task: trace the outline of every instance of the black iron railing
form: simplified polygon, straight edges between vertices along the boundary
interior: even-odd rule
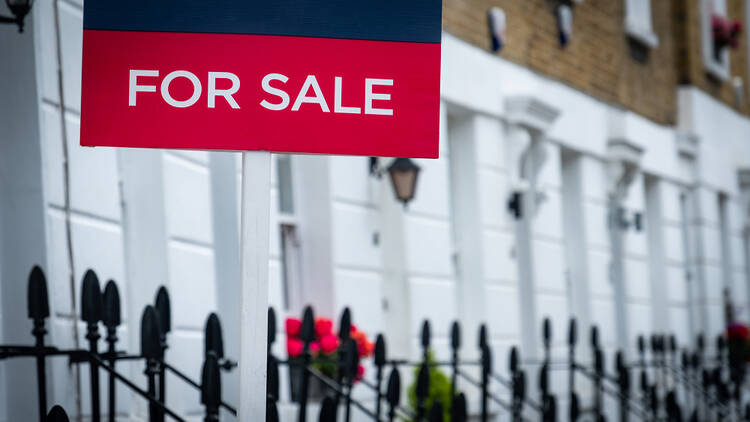
[[[469,420],[467,396],[458,390],[457,385],[474,389],[478,397],[474,419],[486,422],[497,416],[514,421],[606,421],[605,402],[617,404],[616,414],[619,421],[750,420],[750,406],[743,403],[742,391],[745,387],[745,364],[731,361],[725,339],[719,336],[711,354],[707,349],[703,336],[697,336],[695,349],[680,349],[674,336],[653,335],[648,339],[639,336],[637,343],[638,358],[627,362],[622,351],[615,351],[612,370],[608,370],[596,326],[589,333],[590,359],[582,360],[577,357],[578,333],[575,319],[568,324],[568,360],[554,360],[551,351],[553,334],[549,320],[544,320],[542,328],[543,352],[541,361],[522,360],[516,347],[510,349],[507,371],[498,370],[493,363],[487,327],[481,324],[478,331],[477,360],[461,359],[461,326],[455,321],[450,328],[450,360],[444,361],[430,360],[431,330],[429,322],[424,321],[420,334],[422,360],[412,361],[388,357],[385,338],[381,334],[376,337],[373,361],[375,373],[372,381],[358,379],[359,356],[356,342],[350,336],[351,312],[346,308],[339,321],[339,346],[333,359],[316,356],[311,348],[315,333],[313,309],[307,306],[303,315],[300,335],[303,345],[302,356],[284,361],[271,352],[277,336],[275,311],[268,309],[268,332],[267,421],[279,421],[280,367],[287,367],[297,389],[293,397],[298,422],[308,422],[311,380],[324,388],[317,420],[321,422],[350,421],[354,409],[372,421],[461,422]],[[171,323],[169,294],[163,286],[158,290],[154,305],[145,307],[141,319],[141,349],[138,355],[118,350],[117,328],[120,324],[120,303],[117,285],[109,280],[102,294],[96,273],[88,270],[82,284],[81,317],[86,324],[88,349],[62,350],[45,344],[46,320],[50,316],[45,275],[37,266],[28,277],[28,315],[33,323],[34,345],[0,345],[0,359],[35,358],[40,420],[51,422],[69,421],[64,410],[57,405],[47,412],[45,365],[48,357],[67,356],[72,364],[89,365],[92,422],[99,422],[104,414],[110,422],[116,419],[116,387],[120,383],[149,404],[149,422],[186,420],[166,405],[166,372],[200,391],[206,422],[218,422],[221,407],[236,415],[236,410],[221,399],[221,374],[234,368],[237,364],[224,356],[221,324],[216,313],[208,316],[205,327],[205,351],[201,379],[195,381],[165,360]],[[448,371],[451,384],[448,410],[441,401],[430,399],[430,369],[436,366]],[[118,361],[142,361],[148,387],[144,390],[117,369]],[[402,370],[416,368],[414,402],[407,406],[402,403]],[[568,378],[567,392],[554,392],[549,381],[552,371],[566,371]],[[101,411],[99,394],[100,370],[105,371],[107,378],[108,409]],[[106,351],[100,351],[99,323],[106,329]],[[315,367],[322,362],[334,367],[333,375],[325,375]],[[567,395],[567,414],[560,413],[558,401],[559,394]],[[367,400],[356,399],[353,394],[355,388],[372,392]],[[537,377],[534,395],[527,379],[531,370]],[[579,379],[587,380],[585,388],[581,388]]]

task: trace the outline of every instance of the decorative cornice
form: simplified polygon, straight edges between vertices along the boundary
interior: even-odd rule
[[[547,132],[554,123],[560,114],[560,110],[556,107],[545,101],[535,96],[524,95],[522,96],[516,96],[507,98],[505,104],[506,113],[508,121],[538,132],[543,133]]]
[[[610,161],[622,162],[628,164],[639,166],[641,158],[643,154],[644,149],[640,146],[627,139],[619,138],[613,138],[608,141],[607,150],[607,156]]]
[[[624,199],[631,184],[640,166],[640,162],[643,154],[643,148],[626,139],[614,138],[609,140],[607,147],[607,151],[608,165],[607,169],[608,177],[608,191],[611,197],[617,201]]]

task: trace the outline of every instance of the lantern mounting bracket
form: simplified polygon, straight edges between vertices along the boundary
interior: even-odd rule
[[[20,33],[24,32],[24,21],[26,16],[30,11],[34,0],[6,0],[6,4],[9,10],[12,12],[13,16],[8,16],[0,15],[0,23],[11,24],[17,24]]]

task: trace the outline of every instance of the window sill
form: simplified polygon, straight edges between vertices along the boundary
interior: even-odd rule
[[[729,66],[722,63],[718,62],[712,58],[704,58],[704,67],[706,72],[711,76],[723,82],[729,80]]]
[[[626,32],[629,37],[649,48],[653,49],[658,47],[659,43],[658,37],[652,30],[644,28],[643,27],[632,22],[626,21]]]

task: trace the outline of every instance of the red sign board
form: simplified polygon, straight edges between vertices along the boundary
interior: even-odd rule
[[[399,20],[384,10],[359,10],[377,6],[347,5],[353,15],[321,17],[320,29],[279,22],[277,31],[269,24],[276,16],[259,21],[258,10],[248,10],[248,28],[232,19],[216,22],[185,10],[173,12],[170,19],[126,14],[140,3],[145,9],[157,7],[150,1],[137,0],[126,2],[86,2],[84,29],[81,146],[101,146],[237,150],[435,158],[438,154],[440,67],[440,0],[413,0],[421,8]],[[363,15],[376,21],[339,27],[324,21],[364,19]],[[333,0],[277,0],[277,2],[322,4]],[[385,0],[398,8],[416,7],[396,1]],[[260,2],[235,2],[251,9]],[[115,3],[127,4],[128,10],[116,11]],[[187,6],[206,3],[184,0]],[[391,19],[398,23],[389,29]],[[98,9],[104,3],[109,9]]]

